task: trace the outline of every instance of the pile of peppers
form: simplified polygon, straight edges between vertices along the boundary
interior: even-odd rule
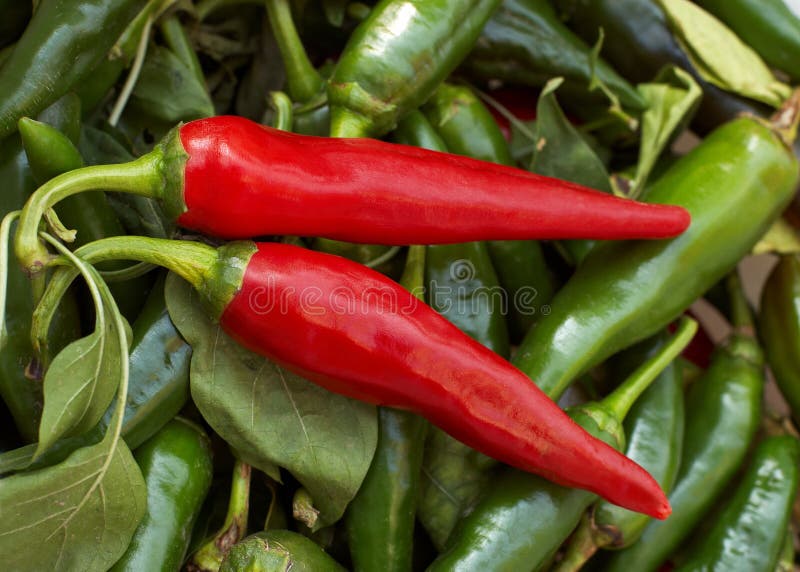
[[[800,11],[785,0],[0,0],[0,568],[16,571],[522,571],[794,570],[800,541],[800,200],[800,89]],[[753,264],[767,268],[754,283]]]

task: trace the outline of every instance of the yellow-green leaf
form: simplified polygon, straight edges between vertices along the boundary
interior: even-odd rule
[[[791,88],[777,80],[758,54],[738,38],[732,31],[716,18],[689,0],[658,0],[666,13],[669,23],[678,41],[703,79],[725,90],[777,107],[791,94]]]

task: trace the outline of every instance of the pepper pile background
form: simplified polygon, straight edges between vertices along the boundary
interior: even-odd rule
[[[86,165],[122,163],[146,154],[176,123],[228,113],[301,134],[378,138],[522,168],[629,198],[684,206],[692,215],[692,226],[676,239],[649,241],[493,241],[427,246],[352,244],[320,237],[270,236],[259,238],[344,256],[394,278],[477,341],[522,370],[585,429],[642,465],[669,495],[674,514],[660,522],[495,462],[410,413],[361,403],[331,393],[242,348],[209,319],[195,292],[175,275],[115,259],[82,268],[91,286],[67,287],[76,272],[56,270],[49,285],[62,284],[60,305],[33,310],[32,284],[16,264],[0,264],[8,289],[0,364],[0,559],[9,570],[413,570],[556,570],[597,569],[657,570],[666,561],[681,570],[791,570],[795,561],[799,448],[794,421],[800,406],[800,242],[795,231],[798,166],[790,146],[796,135],[798,101],[790,96],[800,57],[800,16],[789,2],[650,0],[385,0],[377,3],[289,0],[13,0],[0,3],[0,163],[3,215],[20,208],[38,185]],[[100,239],[128,235],[222,243],[173,228],[175,214],[147,196],[93,191],[59,201],[48,228],[88,261],[110,243]],[[671,339],[666,329],[691,305],[725,327],[713,331],[717,350],[701,330],[682,358],[670,359],[689,323],[684,319]],[[770,279],[746,274],[747,300],[733,268],[752,251]],[[84,379],[96,389],[79,416],[69,387]],[[128,375],[118,378],[120,348],[129,344]],[[508,305],[496,304],[485,292],[501,293]],[[48,238],[65,265],[64,245]],[[766,379],[767,364],[785,401]],[[704,138],[692,147],[687,129]]]

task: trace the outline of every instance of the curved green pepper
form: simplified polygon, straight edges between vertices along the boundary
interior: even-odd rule
[[[696,3],[719,18],[761,56],[769,65],[785,72],[795,80],[800,79],[800,12],[796,6],[792,10],[785,0],[697,0]]]
[[[610,560],[608,570],[616,572],[631,571],[644,572],[656,570],[688,536],[718,498],[741,464],[758,427],[761,410],[761,398],[764,382],[761,350],[750,335],[736,332],[725,346],[715,351],[710,368],[691,387],[686,399],[686,422],[682,461],[675,485],[669,498],[673,513],[666,521],[650,521],[637,542],[625,550],[615,553]]]
[[[516,470],[508,470],[490,486],[473,511],[463,519],[450,538],[447,548],[429,568],[429,572],[460,570],[487,570],[515,572],[519,570],[539,570],[546,566],[564,541],[575,528],[585,510],[596,500],[597,496],[585,490],[563,487],[536,476]],[[622,423],[632,405],[654,380],[665,366],[674,359],[688,342],[696,329],[696,323],[685,319],[676,337],[656,355],[645,362],[622,383],[618,388],[602,401],[584,404],[568,410],[573,420],[594,436],[619,449],[623,448],[625,439]]]
[[[672,488],[680,464],[684,429],[684,405],[682,369],[677,361],[667,366],[661,374],[636,402],[623,423],[627,442],[626,455],[649,472],[659,483],[667,494]],[[617,549],[627,547],[637,540],[650,520],[648,516],[621,508],[601,500],[585,516],[569,543],[565,555],[555,570],[561,572],[578,570],[600,548]],[[649,340],[626,351],[621,360],[628,361],[650,348],[656,349],[661,341],[659,335],[654,342]]]
[[[72,141],[64,134],[49,125],[23,117],[19,123],[19,130],[32,173],[37,184],[41,185],[57,175],[84,166],[83,158],[75,145],[77,139]],[[66,227],[78,231],[72,246],[77,247],[105,237],[125,235],[125,230],[101,190],[67,198],[58,205],[57,214]],[[142,276],[121,282],[111,283],[110,288],[123,315],[129,320],[135,318],[143,304],[151,284],[150,276]],[[80,102],[75,94],[69,94],[62,99],[74,99],[74,119],[80,125]],[[103,265],[102,270],[117,270],[127,267],[129,263],[121,261]]]
[[[1,278],[8,281],[5,321],[7,332],[7,344],[0,349],[0,395],[11,412],[20,435],[27,442],[34,442],[38,436],[38,425],[42,407],[42,382],[38,370],[26,370],[35,357],[30,340],[31,316],[34,308],[29,280],[17,265],[11,264],[7,275]],[[28,197],[36,188],[20,138],[16,135],[0,142],[0,178],[3,188],[0,198],[0,217],[12,211],[21,209]],[[55,353],[78,336],[80,326],[77,307],[73,296],[67,296],[62,302],[51,330],[53,338],[49,342]],[[66,116],[58,109],[63,106],[59,102],[43,113],[41,119],[54,122],[56,128],[67,129]]]
[[[486,22],[501,0],[382,0],[372,10],[368,18],[356,28],[342,53],[328,85],[328,99],[331,110],[331,137],[381,136],[394,128],[400,118],[426,101],[438,86],[456,67],[472,47]]]
[[[656,203],[678,204],[688,209],[692,217],[690,228],[678,238],[665,241],[610,242],[596,246],[550,304],[551,313],[540,320],[524,339],[515,358],[515,363],[549,395],[556,397],[579,375],[621,349],[656,332],[678,316],[695,300],[733,268],[766,231],[790,200],[798,183],[798,163],[788,147],[770,127],[755,119],[740,118],[719,128],[688,154],[683,157],[646,191],[645,200]]]
[[[704,95],[693,124],[703,135],[744,112],[762,115],[769,113],[764,106],[724,91],[708,83],[701,78],[687,56],[672,35],[664,13],[655,0],[556,0],[557,7],[569,17],[568,24],[588,43],[594,43],[598,39],[599,28],[604,28],[605,38],[601,54],[620,74],[631,82],[638,83],[651,81],[665,65],[674,64],[692,74],[703,90]]]
[[[771,272],[762,292],[759,321],[759,335],[769,364],[779,388],[789,404],[795,419],[800,417],[800,255],[790,254],[781,257],[778,263]]]
[[[425,437],[429,426],[424,419],[407,412],[381,407],[378,411],[378,442],[371,465],[358,492],[348,507],[346,517],[347,532],[354,571],[409,572],[412,567],[414,525]],[[425,246],[411,246],[401,285],[420,297],[424,286]]]
[[[323,551],[315,542],[300,534],[286,530],[271,530],[254,534],[232,547],[224,559],[219,572],[243,572],[247,571],[272,572],[331,572],[344,572],[344,568]]]
[[[128,24],[141,4],[142,0],[42,0],[26,29],[9,58],[0,70],[0,140],[16,130],[18,120],[24,116],[34,116],[62,96],[99,63]]]
[[[600,58],[592,70],[592,49],[562,23],[547,0],[504,0],[502,5],[485,26],[473,50],[462,65],[463,69],[472,76],[485,81],[497,79],[510,83],[542,88],[553,77],[564,77],[565,81],[559,90],[559,95],[572,102],[609,103],[607,98],[600,90],[588,91],[593,74],[617,96],[622,107],[635,111],[643,111],[648,105],[640,94],[607,63]]]
[[[198,426],[181,418],[175,418],[136,451],[135,458],[143,474],[147,490],[147,507],[145,515],[138,527],[126,552],[111,570],[115,572],[125,571],[138,572],[146,570],[179,570],[184,559],[192,531],[192,527],[210,487],[213,471],[210,444],[207,436]]]
[[[513,166],[513,161],[507,143],[491,113],[475,94],[467,87],[442,84],[423,109],[433,126],[442,138],[449,152],[491,162]],[[489,241],[487,244],[492,262],[500,281],[507,294],[507,304],[509,323],[518,339],[522,338],[537,320],[541,312],[535,311],[550,302],[555,290],[553,278],[545,263],[541,245],[534,241]]]
[[[674,571],[683,572],[714,570],[746,570],[750,572],[772,572],[776,569],[792,511],[792,505],[797,492],[798,474],[800,467],[800,443],[794,436],[782,435],[767,438],[757,446],[749,465],[730,502],[716,519],[708,532],[700,536],[684,556],[686,560]]]

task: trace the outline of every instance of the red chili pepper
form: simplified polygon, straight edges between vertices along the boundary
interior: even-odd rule
[[[662,519],[670,514],[670,506],[658,483],[640,466],[578,426],[521,371],[467,335],[395,282],[377,272],[343,258],[280,243],[231,242],[217,249],[198,243],[138,237],[112,237],[82,247],[77,253],[92,262],[121,257],[168,266],[192,283],[222,327],[242,345],[335,392],[370,403],[415,411],[472,448],[523,470],[533,472],[561,484],[590,490],[614,503]]]
[[[388,244],[443,244],[488,239],[620,239],[673,237],[687,228],[691,217],[682,207],[639,203],[509,167],[443,153],[368,139],[333,139],[285,133],[238,117],[222,116],[191,122],[174,131],[152,152],[126,165],[86,167],[55,178],[33,195],[21,217],[16,250],[21,263],[32,272],[43,263],[37,236],[39,222],[47,209],[66,196],[92,189],[118,190],[162,199],[168,214],[182,226],[208,235],[231,239],[276,234],[319,236],[353,242]]]
[[[579,238],[613,239],[670,237],[684,231],[690,220],[683,208],[643,204],[614,197],[559,180],[531,174],[521,170],[434,151],[367,139],[336,139],[296,135],[271,129],[237,117],[222,117],[188,123],[180,128],[180,140],[189,157],[184,169],[183,204],[177,220],[180,225],[210,235],[232,239],[271,234],[314,235],[354,242],[389,244],[443,244],[488,239]]]

